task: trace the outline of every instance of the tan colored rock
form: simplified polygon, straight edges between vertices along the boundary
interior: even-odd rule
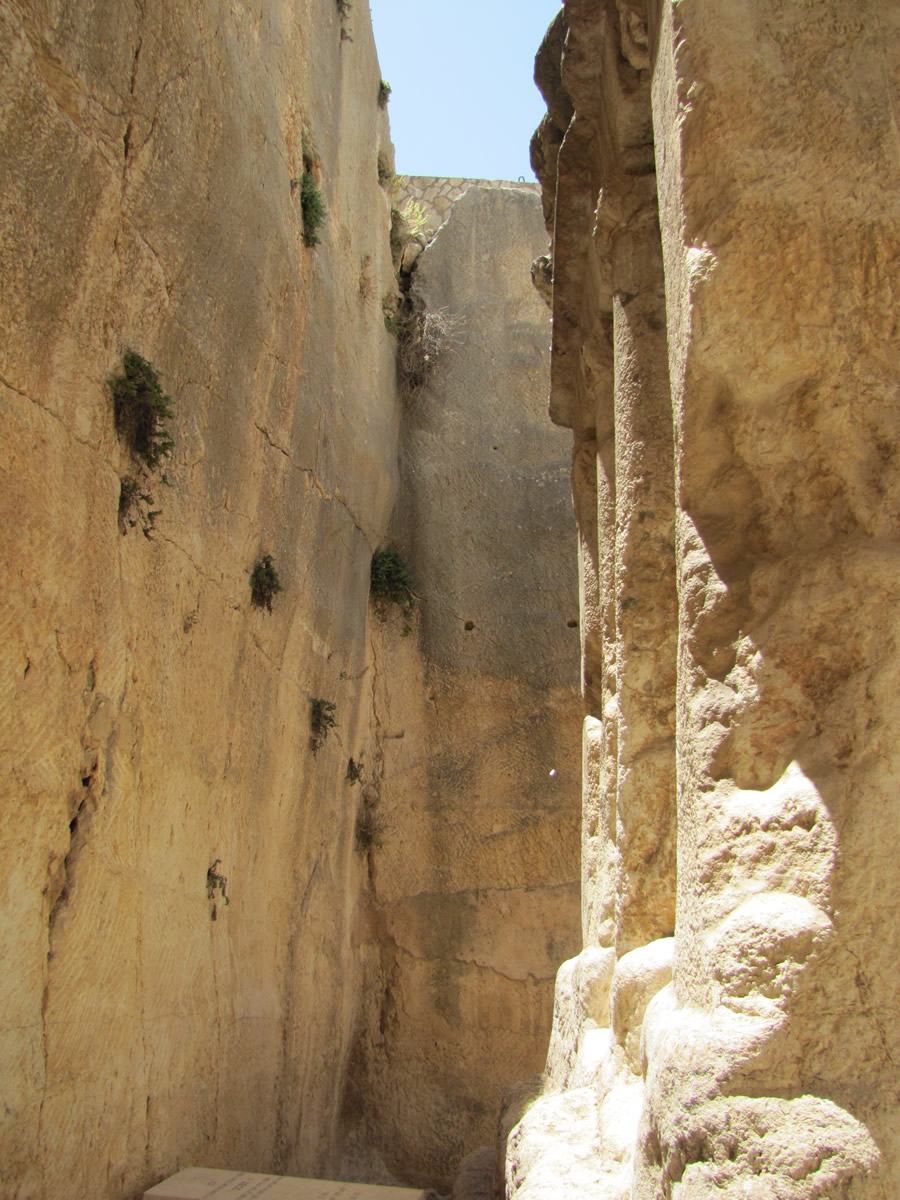
[[[497,1155],[496,1146],[486,1146],[474,1151],[465,1157],[461,1162],[454,1178],[451,1194],[451,1200],[494,1200],[494,1178]]]
[[[669,983],[672,977],[674,945],[674,938],[665,938],[648,943],[622,956],[616,963],[610,989],[609,1012],[609,1024],[613,1037],[624,1052],[629,1066],[636,1073],[641,1070],[640,1037],[645,1012],[654,995]]]
[[[423,385],[405,398],[400,499],[394,531],[409,560],[418,599],[410,634],[404,638],[404,618],[395,613],[373,631],[374,707],[379,730],[379,757],[370,774],[384,835],[369,854],[372,890],[366,943],[370,957],[367,1018],[356,1049],[351,1114],[391,1171],[408,1181],[448,1188],[460,1159],[494,1140],[502,1093],[517,1080],[541,1070],[551,1026],[556,967],[579,943],[577,746],[583,706],[577,691],[577,574],[571,556],[570,455],[565,435],[546,424],[548,315],[528,279],[528,265],[545,237],[537,197],[525,190],[471,187],[454,203],[447,221],[415,264],[412,296],[418,312],[442,315],[456,333]]]
[[[5,581],[0,646],[0,785],[7,830],[1,853],[0,1194],[37,1200],[132,1197],[185,1162],[326,1175],[337,1169],[344,1074],[362,986],[355,913],[367,870],[355,851],[347,759],[371,743],[371,698],[364,681],[369,559],[389,520],[397,486],[394,345],[360,282],[366,273],[376,298],[390,282],[389,201],[377,184],[376,151],[389,143],[387,120],[375,104],[379,70],[364,5],[354,7],[352,41],[342,40],[334,4],[315,12],[269,0],[253,8],[202,2],[198,5],[0,4],[3,289],[0,293],[0,541]],[[139,469],[116,435],[107,377],[120,372],[126,346],[150,359],[175,403],[170,487],[149,481],[159,515],[152,542],[118,521],[120,478]],[[328,212],[317,247],[305,248],[296,179],[302,173],[304,134]],[[270,613],[251,607],[249,575],[262,554],[271,553],[283,587]],[[315,757],[310,750],[310,701],[319,696],[336,703],[337,730]],[[209,868],[227,880],[228,905],[208,880]]]
[[[545,1090],[509,1137],[506,1195],[661,1197],[894,1197],[900,1147],[892,1116],[900,1099],[892,928],[896,882],[889,832],[896,820],[896,750],[885,733],[897,722],[897,497],[897,308],[889,280],[900,246],[897,143],[891,114],[900,58],[900,18],[880,5],[828,0],[813,22],[803,2],[755,4],[748,24],[726,3],[569,0],[540,50],[537,69],[550,109],[532,144],[553,243],[552,417],[575,432],[573,488],[580,536],[583,678],[588,711],[583,754],[583,927],[586,947],[616,955],[608,1031],[586,1014],[569,967],[561,971]],[[591,1068],[571,1073],[572,1048],[592,1038]]]

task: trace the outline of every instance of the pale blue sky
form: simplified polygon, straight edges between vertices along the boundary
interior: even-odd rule
[[[546,110],[533,81],[533,59],[546,28],[560,7],[559,0],[369,0],[382,75],[393,87],[389,110],[398,174],[534,180],[529,160],[529,138]]]

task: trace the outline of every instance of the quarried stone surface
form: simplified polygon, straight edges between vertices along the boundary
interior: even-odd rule
[[[190,1161],[327,1175],[337,1170],[343,1079],[360,998],[361,966],[353,935],[366,866],[357,854],[346,757],[363,752],[372,727],[370,696],[356,679],[365,668],[369,558],[386,531],[397,487],[397,423],[393,344],[376,301],[391,281],[389,201],[377,181],[377,150],[390,136],[376,97],[380,75],[365,5],[354,5],[347,39],[335,5],[184,3],[17,2],[0,1],[0,259],[0,554],[5,568],[0,647],[0,789],[5,831],[0,848],[0,1194],[11,1200],[123,1200]],[[116,434],[108,378],[120,374],[128,347],[149,360],[173,401],[174,454],[149,476]],[[159,511],[151,540],[120,511],[123,478],[136,477]],[[299,180],[308,163],[327,210],[314,247],[305,245]],[[251,604],[250,573],[269,553],[282,585],[270,612]],[[336,728],[316,755],[310,745],[312,700],[334,702]]]
[[[452,335],[423,385],[404,397],[400,498],[393,533],[412,571],[417,606],[409,624],[399,611],[373,623],[374,702],[380,758],[366,767],[380,843],[371,847],[368,1008],[348,1089],[348,1117],[398,1178],[448,1187],[459,1159],[493,1141],[502,1092],[514,1081],[540,1070],[550,1029],[556,961],[575,952],[579,942],[577,749],[582,709],[578,688],[577,580],[569,488],[570,440],[545,421],[549,314],[531,287],[527,264],[544,243],[539,201],[526,191],[472,187],[461,197],[413,272],[412,299],[418,311],[442,315]]]

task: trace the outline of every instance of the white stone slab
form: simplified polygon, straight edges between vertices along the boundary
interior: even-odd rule
[[[259,1197],[265,1200],[424,1200],[424,1192],[414,1189],[248,1173],[216,1169],[189,1167],[144,1192],[144,1200],[255,1200]]]

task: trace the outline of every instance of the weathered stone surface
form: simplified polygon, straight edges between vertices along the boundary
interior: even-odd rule
[[[355,853],[346,763],[370,738],[371,697],[357,676],[365,667],[369,555],[386,530],[397,485],[394,346],[361,281],[377,296],[390,283],[389,202],[377,181],[376,156],[389,131],[375,100],[379,71],[364,5],[353,7],[351,41],[342,38],[333,3],[310,17],[303,5],[119,4],[0,2],[0,244],[0,551],[5,567],[2,653],[0,783],[7,831],[0,854],[0,1079],[0,1193],[23,1200],[131,1197],[188,1161],[325,1175],[337,1168],[340,1098],[361,980],[354,915],[366,868]],[[172,486],[151,485],[160,514],[152,541],[118,527],[120,477],[137,469],[115,434],[107,377],[120,371],[125,346],[152,360],[175,404]],[[317,248],[304,248],[296,178],[302,173],[304,134],[328,210]],[[283,587],[270,614],[250,607],[249,573],[262,553],[272,553]],[[309,750],[310,700],[334,700],[339,728],[315,758]],[[217,862],[231,902],[207,895],[207,870]]]
[[[399,613],[374,630],[375,704],[380,756],[372,774],[384,836],[371,853],[369,1020],[360,1039],[350,1110],[389,1168],[406,1180],[447,1186],[461,1157],[494,1140],[501,1094],[512,1083],[541,1069],[550,1030],[556,967],[578,947],[578,740],[582,708],[577,689],[577,576],[571,552],[570,456],[566,436],[546,423],[548,314],[528,279],[528,265],[545,238],[538,199],[527,191],[471,187],[455,202],[435,241],[420,255],[413,278],[414,304],[457,321],[457,344],[437,359],[426,385],[405,400],[401,493],[394,531],[409,560],[419,598],[412,633],[405,638]]]
[[[456,1172],[451,1193],[451,1200],[494,1200],[494,1178],[497,1162],[496,1146],[486,1146],[474,1151],[466,1156],[461,1162]]]
[[[754,4],[566,0],[563,20],[539,51],[550,114],[534,143],[554,235],[551,415],[575,431],[574,493],[580,532],[583,674],[586,703],[582,829],[584,954],[615,953],[608,1030],[587,1010],[569,964],[559,971],[555,1027],[542,1096],[509,1137],[507,1195],[653,1197],[887,1197],[896,1195],[900,1146],[894,1115],[900,1097],[893,946],[897,887],[889,833],[897,823],[897,748],[886,734],[896,722],[898,513],[896,271],[900,247],[898,152],[892,105],[900,71],[900,14],[881,5],[830,0],[815,15],[799,0]],[[574,111],[564,131],[554,124],[568,103]]]

